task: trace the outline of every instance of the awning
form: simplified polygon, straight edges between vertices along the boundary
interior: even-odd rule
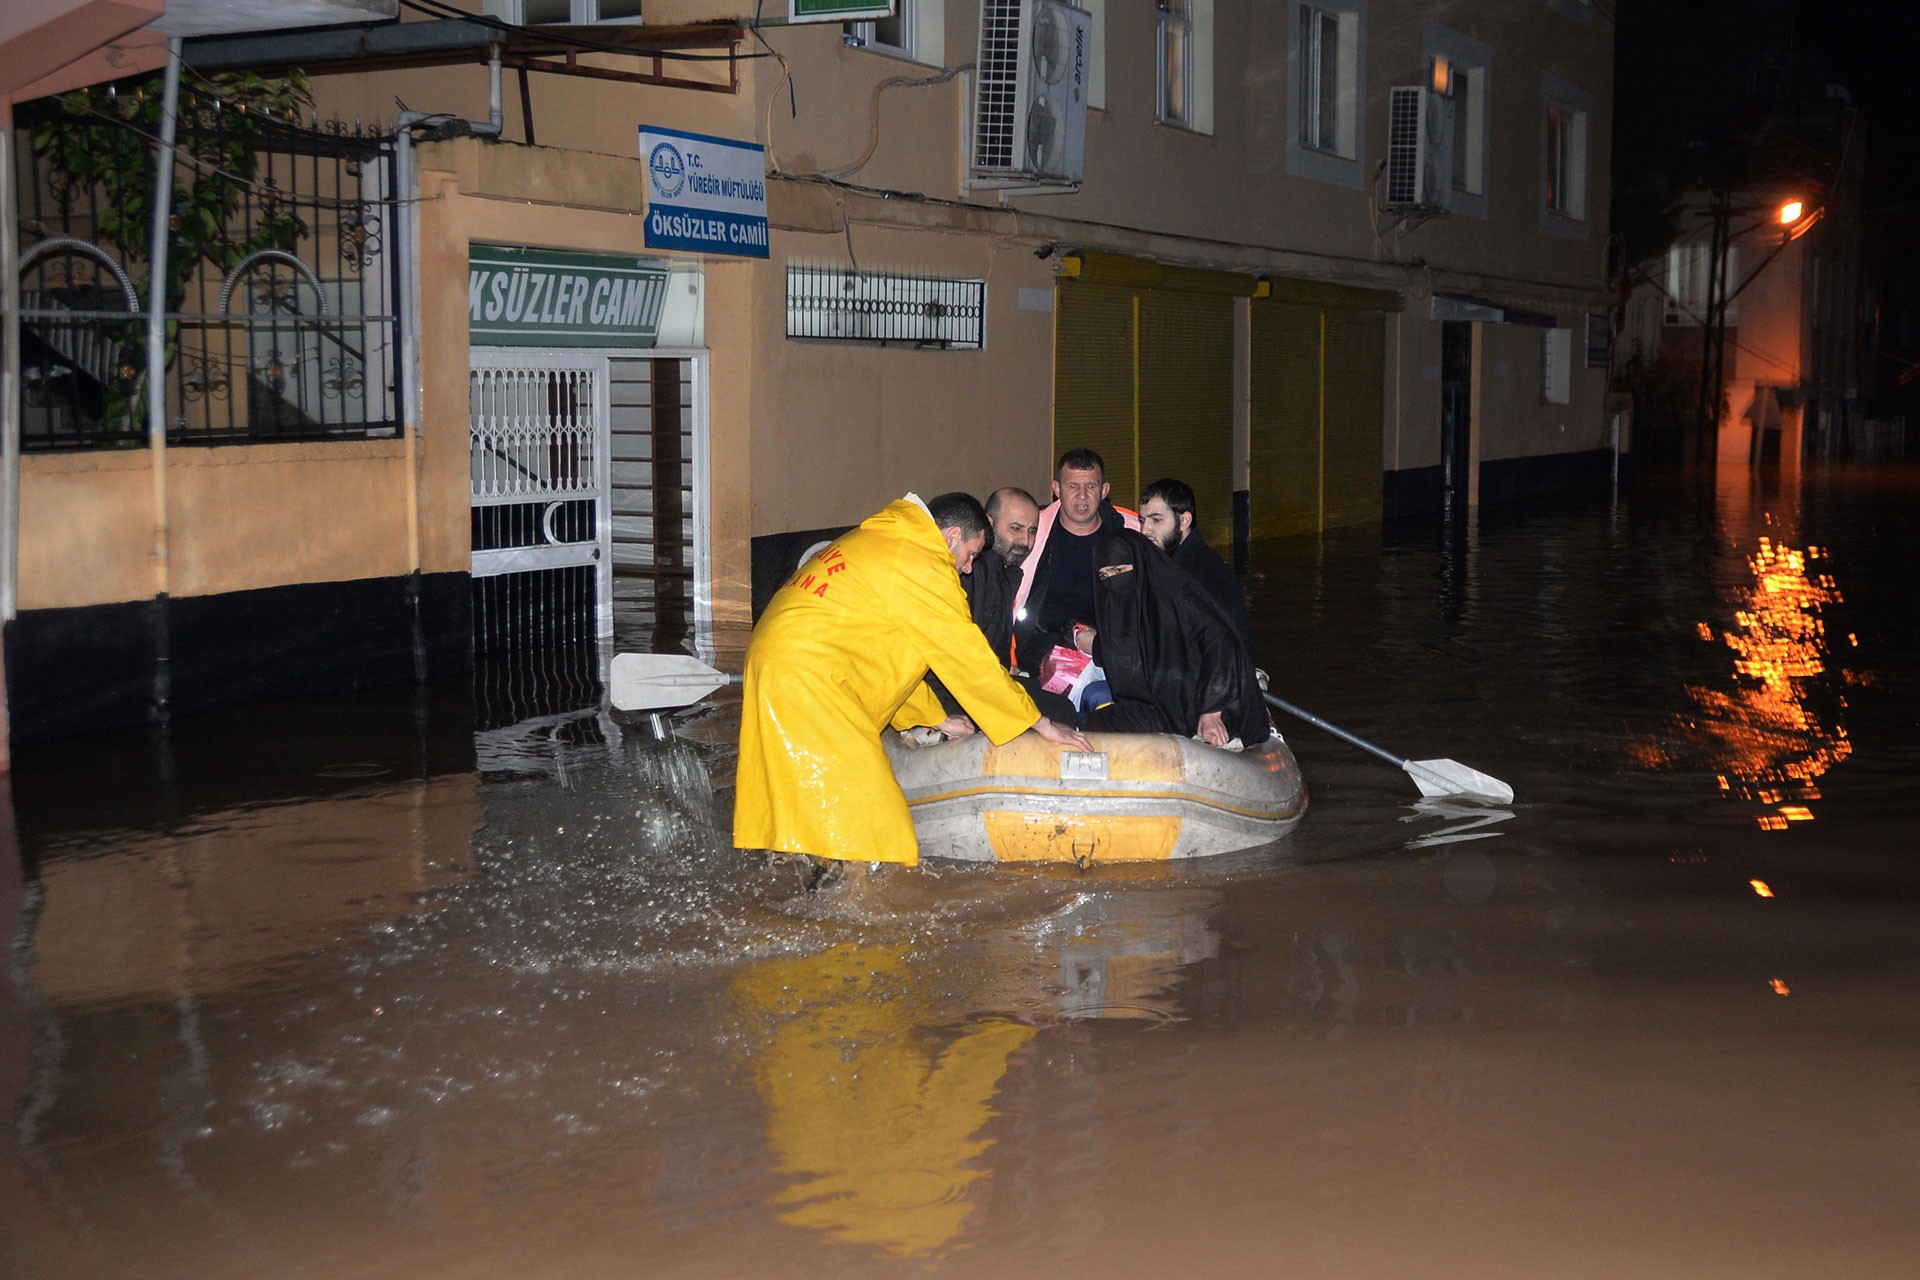
[[[1551,315],[1498,304],[1469,296],[1435,293],[1431,299],[1431,318],[1437,320],[1465,321],[1487,323],[1500,323],[1543,328],[1557,327],[1556,318]]]

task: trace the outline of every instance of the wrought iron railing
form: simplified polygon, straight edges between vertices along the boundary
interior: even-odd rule
[[[394,139],[337,123],[308,127],[216,106],[180,120],[176,186],[182,190],[211,171],[233,191],[220,224],[207,227],[207,205],[177,199],[173,209],[176,260],[184,256],[166,313],[166,408],[169,442],[217,444],[379,436],[397,434],[401,276],[393,242],[398,220]],[[50,150],[31,141],[57,128],[65,141],[123,142],[139,126],[52,100],[21,112],[19,189],[21,214],[22,448],[39,451],[138,446],[146,440],[147,247],[134,217],[95,183],[77,183]]]

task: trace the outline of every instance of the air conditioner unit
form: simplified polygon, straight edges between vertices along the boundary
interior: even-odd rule
[[[1390,89],[1388,150],[1385,203],[1388,208],[1440,211],[1450,209],[1452,189],[1453,100],[1424,86],[1396,86]]]
[[[1079,183],[1083,174],[1091,20],[1089,13],[1058,0],[982,0],[969,173],[974,186],[1001,187]]]

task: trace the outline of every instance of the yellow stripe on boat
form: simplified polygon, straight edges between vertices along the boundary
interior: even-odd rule
[[[1265,844],[1285,834],[1304,811],[1307,797],[1295,759],[1278,735],[1253,750],[1229,753],[1174,734],[1095,734],[1093,752],[1071,752],[1029,733],[997,748],[980,735],[924,747],[887,734],[889,758],[908,802],[923,856],[980,861],[1151,862],[1212,855]]]
[[[1086,866],[1098,862],[1168,861],[1178,842],[1183,820],[1174,816],[1078,816],[1066,818],[1015,812],[987,811],[982,816],[987,839],[996,860],[1007,862],[1071,862]]]

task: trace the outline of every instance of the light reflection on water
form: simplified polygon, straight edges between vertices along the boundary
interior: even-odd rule
[[[1690,752],[1706,751],[1720,792],[1763,809],[1754,815],[1759,830],[1774,831],[1815,818],[1811,804],[1821,798],[1819,780],[1852,754],[1853,747],[1843,717],[1849,672],[1830,670],[1833,647],[1827,632],[1827,616],[1845,600],[1820,546],[1792,547],[1768,533],[1753,533],[1745,546],[1730,549],[1745,569],[1719,619],[1696,623],[1699,640],[1724,648],[1732,655],[1723,681],[1686,685],[1689,710],[1675,722],[1677,735],[1690,743]],[[1672,755],[1656,743],[1644,743],[1635,756],[1647,768],[1672,767]],[[1857,645],[1857,637],[1848,633],[1841,643],[1849,650]],[[1773,527],[1773,515],[1761,512],[1761,527]]]

